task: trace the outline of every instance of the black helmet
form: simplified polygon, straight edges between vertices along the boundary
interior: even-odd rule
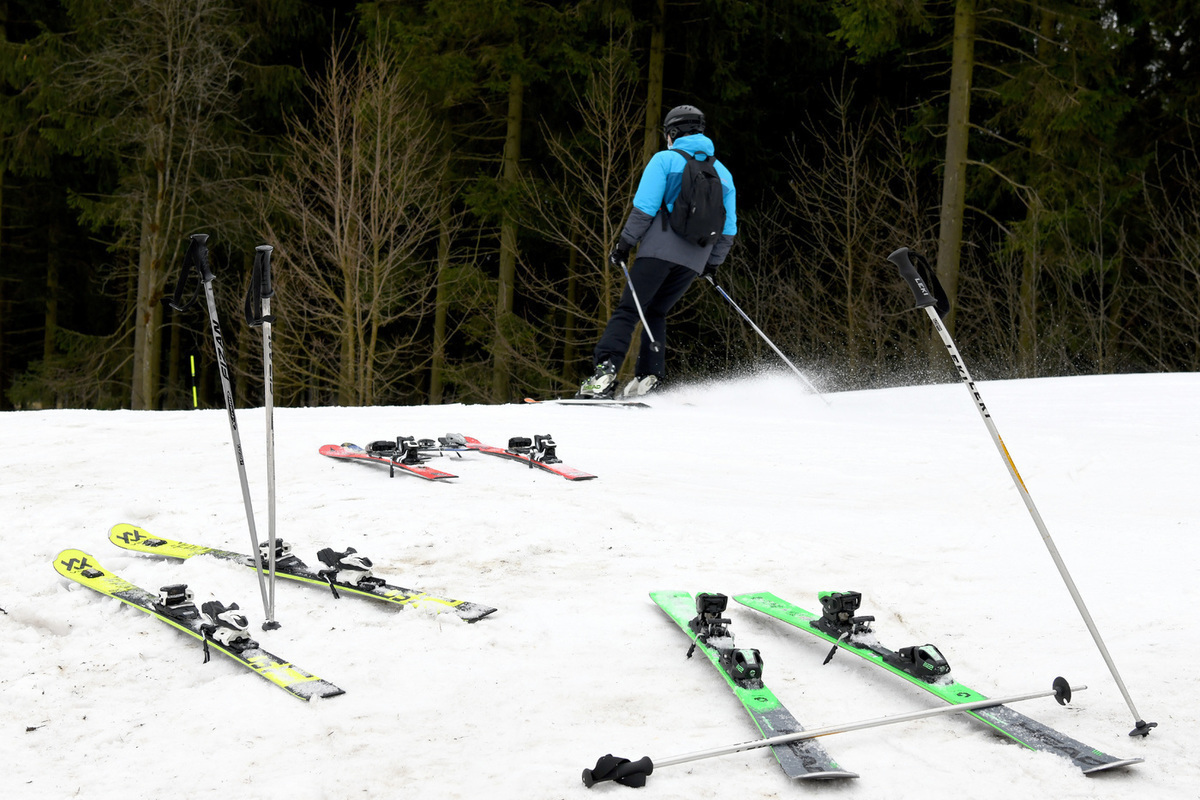
[[[675,139],[682,135],[702,133],[705,127],[705,118],[703,112],[691,105],[680,105],[668,112],[664,119],[663,126],[664,133],[668,138]]]

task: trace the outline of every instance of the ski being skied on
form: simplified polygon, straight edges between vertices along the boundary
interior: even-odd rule
[[[642,320],[643,331],[633,378],[621,391],[621,397],[634,398],[647,394],[665,378],[666,315],[699,275],[711,276],[726,259],[737,233],[736,196],[732,175],[715,156],[714,142],[705,134],[705,115],[695,106],[681,105],[668,112],[662,125],[668,148],[655,154],[644,169],[628,217],[609,261],[625,273],[626,283],[622,296],[593,351],[594,373],[582,382],[576,397],[582,399],[603,399],[615,397],[617,376],[628,351],[637,321]],[[627,269],[630,252],[637,246],[637,260]]]

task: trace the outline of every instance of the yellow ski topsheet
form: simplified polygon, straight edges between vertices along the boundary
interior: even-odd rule
[[[59,574],[88,588],[121,601],[157,618],[197,639],[206,640],[205,635],[197,628],[173,619],[158,612],[154,606],[156,596],[116,575],[101,566],[95,557],[77,549],[65,549],[54,559],[54,567]],[[208,646],[217,650],[297,697],[308,700],[314,697],[329,697],[344,693],[342,689],[256,646],[238,652],[230,649],[211,639],[207,639]]]
[[[151,533],[143,528],[128,523],[120,523],[111,527],[109,540],[120,548],[168,558],[187,559],[200,554],[235,562],[252,569],[256,566],[251,558],[242,553],[171,540]],[[432,595],[424,592],[386,584],[369,590],[338,583],[337,590],[399,605],[438,611],[443,610],[453,611],[470,623],[491,613],[497,609],[475,603]],[[303,568],[277,572],[277,577],[327,588],[330,583],[318,573],[300,563]]]
[[[171,558],[186,559],[196,555],[234,555],[234,554],[207,547],[180,542],[153,535],[144,529],[131,524],[122,523],[112,526],[109,535],[109,540],[123,548]],[[153,546],[146,542],[154,542]]]

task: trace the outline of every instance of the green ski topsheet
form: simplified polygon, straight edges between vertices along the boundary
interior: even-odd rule
[[[696,616],[695,600],[690,593],[679,591],[657,591],[650,594],[651,598],[674,620],[719,671],[751,717],[764,738],[788,734],[804,730],[800,724],[765,685],[752,689],[739,685],[721,664],[717,650],[697,640],[697,635],[688,626],[689,620]],[[858,777],[856,773],[843,770],[817,741],[808,739],[771,747],[782,768],[789,777],[804,780],[826,780]]]
[[[745,606],[781,620],[850,652],[900,677],[951,704],[960,704],[988,699],[984,695],[956,681],[948,675],[931,682],[924,681],[885,662],[880,653],[885,650],[871,633],[861,637],[839,638],[832,636],[811,624],[820,617],[767,591],[737,595],[732,598]],[[1029,749],[1054,753],[1069,759],[1087,775],[1142,762],[1142,758],[1121,759],[1104,753],[1004,706],[964,711],[995,730]]]

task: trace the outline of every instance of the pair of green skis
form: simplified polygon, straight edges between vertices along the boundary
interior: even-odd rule
[[[862,596],[855,592],[829,592],[819,595],[824,613],[817,615],[768,592],[735,595],[734,601],[775,618],[832,644],[826,663],[840,647],[912,683],[954,706],[987,699],[981,694],[952,679],[947,662],[933,645],[909,647],[894,651],[880,645],[869,628],[873,617],[855,616]],[[693,650],[699,649],[712,662],[738,697],[765,739],[804,730],[761,680],[762,662],[756,650],[735,648],[728,628],[729,619],[723,619],[725,596],[672,591],[651,592],[651,598],[690,636]],[[1053,753],[1070,760],[1086,775],[1142,762],[1141,758],[1122,759],[1101,752],[1003,705],[964,711],[998,732],[1029,749]],[[799,780],[828,780],[857,777],[855,773],[842,769],[814,739],[804,739],[771,747],[786,775]]]
[[[198,609],[185,585],[166,586],[156,595],[133,584],[100,565],[96,557],[77,549],[65,549],[54,559],[54,567],[59,574],[90,589],[126,603],[204,642],[205,661],[213,648],[300,699],[341,695],[344,690],[261,648],[247,633],[248,622],[235,604],[205,603]],[[372,576],[349,582],[346,571],[338,568],[347,554],[325,549],[318,556],[331,567],[324,570],[313,570],[281,544],[276,553],[277,576],[330,590],[336,598],[339,592],[412,608],[424,608],[453,614],[471,623],[493,612],[494,608],[399,587]],[[156,537],[135,525],[119,524],[110,529],[110,542],[126,549],[179,560],[201,555],[256,568],[255,559],[248,555]],[[369,559],[356,558],[357,566],[371,567]]]

